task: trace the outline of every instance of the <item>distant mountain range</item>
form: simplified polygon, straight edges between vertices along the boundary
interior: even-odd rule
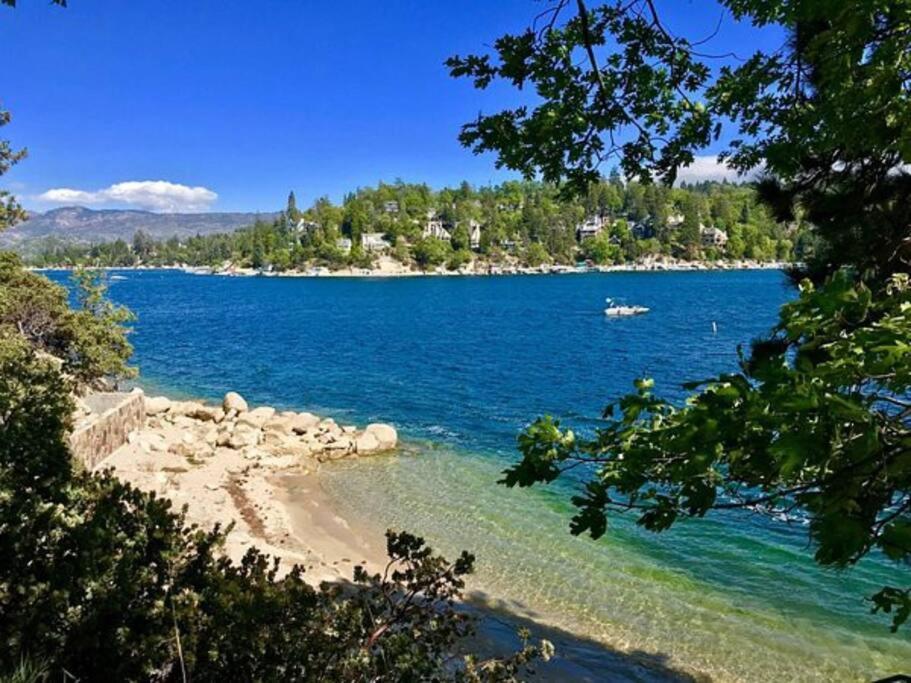
[[[218,213],[166,214],[132,210],[95,210],[79,207],[64,207],[43,213],[32,213],[28,220],[0,234],[0,248],[26,253],[35,251],[46,245],[55,243],[91,244],[122,239],[129,242],[137,231],[142,231],[156,239],[167,239],[174,236],[181,238],[216,233],[231,232],[254,223],[258,218],[267,221],[272,221],[278,213]]]

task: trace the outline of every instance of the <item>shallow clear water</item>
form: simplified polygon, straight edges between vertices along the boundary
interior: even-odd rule
[[[326,482],[340,509],[378,531],[392,525],[419,533],[450,555],[465,547],[478,555],[479,573],[474,586],[510,608],[530,612],[553,624],[616,646],[665,656],[672,665],[709,673],[722,680],[863,680],[901,671],[911,659],[908,636],[890,634],[884,618],[871,616],[863,597],[901,576],[897,569],[875,559],[843,574],[819,569],[812,562],[803,530],[736,512],[685,523],[659,536],[641,531],[626,518],[614,518],[611,533],[597,542],[568,535],[568,488],[511,491],[494,484],[504,466],[516,457],[515,435],[534,416],[549,412],[582,429],[591,427],[603,404],[629,390],[636,376],[653,376],[664,394],[681,399],[680,383],[735,367],[736,347],[772,326],[778,307],[790,294],[779,272],[623,274],[486,278],[344,279],[229,278],[160,272],[121,272],[126,279],[112,281],[111,295],[140,315],[133,338],[144,384],[149,388],[215,399],[227,389],[239,390],[252,403],[318,411],[357,423],[378,420],[396,423],[406,444],[402,454],[329,467]],[[601,312],[606,295],[652,308],[647,316],[608,321]]]

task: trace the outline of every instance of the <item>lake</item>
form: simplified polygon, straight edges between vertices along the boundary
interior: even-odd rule
[[[905,580],[902,572],[875,558],[848,572],[823,571],[813,563],[804,528],[734,511],[684,523],[658,536],[638,529],[630,518],[613,518],[610,532],[598,542],[568,534],[570,483],[549,489],[509,490],[495,483],[504,467],[517,458],[515,435],[536,415],[551,414],[581,430],[594,428],[603,405],[629,391],[638,376],[654,377],[658,392],[680,401],[685,395],[680,383],[736,368],[738,348],[774,325],[778,307],[792,295],[781,273],[771,271],[378,279],[230,278],[169,271],[124,271],[111,284],[111,296],[139,315],[132,338],[146,391],[218,399],[230,388],[251,402],[327,414],[346,422],[388,421],[397,426],[404,443],[401,454],[326,467],[325,482],[341,513],[377,530],[400,527],[422,535],[450,556],[463,547],[478,555],[476,586],[503,607],[536,615],[562,628],[624,649],[659,655],[674,664],[724,680],[863,680],[900,671],[911,659],[908,636],[889,634],[886,618],[872,616],[866,598],[885,583]],[[605,297],[652,308],[648,315],[609,320],[602,313]],[[598,660],[595,646],[576,655]]]

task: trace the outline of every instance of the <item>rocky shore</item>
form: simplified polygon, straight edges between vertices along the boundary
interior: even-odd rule
[[[385,424],[371,424],[362,429],[305,412],[281,411],[265,406],[251,408],[239,394],[230,391],[219,406],[195,401],[177,401],[162,397],[144,397],[146,418],[142,427],[129,435],[128,442],[111,454],[100,466],[111,467],[120,479],[169,499],[178,507],[185,507],[188,521],[204,528],[233,525],[227,537],[225,551],[233,560],[239,560],[251,545],[282,559],[285,570],[293,564],[302,564],[313,582],[349,577],[354,564],[376,566],[383,556],[335,513],[319,486],[318,469],[333,460],[371,456],[392,451],[397,446],[396,428]],[[286,505],[289,478],[307,489],[304,510]]]
[[[522,266],[517,263],[491,264],[475,261],[457,270],[450,270],[443,266],[425,270],[409,267],[382,255],[372,268],[347,267],[332,269],[325,267],[314,267],[303,270],[274,271],[266,269],[255,269],[227,263],[217,268],[187,265],[179,263],[166,266],[145,266],[103,267],[99,269],[110,271],[149,270],[182,270],[191,274],[239,277],[259,276],[303,278],[312,277],[381,278],[441,276],[445,277],[466,276],[550,275],[570,274],[634,272],[690,272],[746,270],[784,270],[796,264],[780,261],[758,261],[747,259],[736,260],[692,261],[667,257],[642,259],[635,262],[611,265],[572,266],[568,265],[548,264],[535,267]],[[29,268],[36,271],[55,270],[72,270],[70,266],[61,265],[47,268]]]

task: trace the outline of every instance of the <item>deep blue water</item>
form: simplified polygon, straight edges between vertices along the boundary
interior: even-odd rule
[[[736,368],[738,346],[767,331],[776,321],[778,307],[792,295],[781,273],[770,271],[461,278],[341,279],[224,278],[171,271],[121,272],[111,283],[111,297],[138,313],[132,340],[146,390],[218,399],[229,389],[241,392],[251,403],[312,410],[352,422],[384,421],[396,424],[408,445],[405,456],[358,462],[331,475],[342,508],[381,527],[392,525],[417,530],[448,551],[468,546],[480,556],[482,588],[544,615],[554,622],[620,646],[668,654],[674,662],[730,680],[857,679],[892,673],[911,653],[906,637],[890,635],[882,617],[872,617],[863,599],[899,573],[875,560],[847,573],[823,572],[813,564],[803,528],[734,513],[686,523],[657,537],[620,518],[602,542],[568,537],[567,490],[508,491],[494,484],[504,464],[516,458],[515,435],[534,417],[548,412],[581,429],[591,428],[606,403],[630,390],[635,377],[654,377],[659,393],[682,400],[681,383]],[[609,320],[601,313],[607,296],[652,308],[647,316]]]

